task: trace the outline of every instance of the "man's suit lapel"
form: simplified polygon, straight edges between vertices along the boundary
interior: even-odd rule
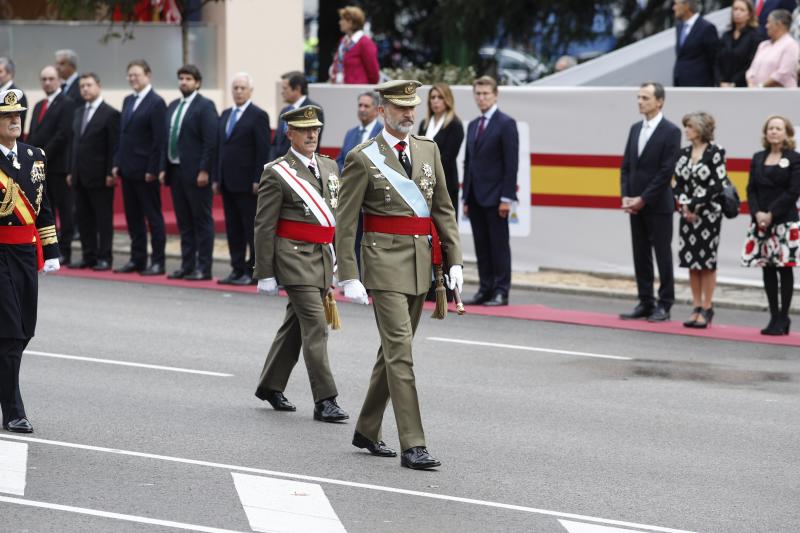
[[[382,130],[383,128],[383,124],[379,121],[377,121],[372,130],[370,133],[370,138],[377,136]],[[359,143],[356,144],[360,144],[360,141]]]
[[[657,142],[664,128],[664,120],[663,118],[656,127],[645,145],[639,157],[640,160],[647,154],[650,149],[651,145]],[[638,134],[637,136],[637,153],[638,151]],[[641,123],[638,130],[641,131]]]
[[[485,126],[485,128],[480,138],[476,140],[476,149],[479,150],[484,144],[485,146],[485,141],[488,137],[496,128],[496,124],[499,119],[499,110],[495,110],[495,112],[491,118]],[[477,129],[476,132],[477,135]]]
[[[634,126],[631,137],[630,142],[631,143],[630,150],[633,156],[633,162],[637,164],[640,157],[638,150],[638,140],[641,133],[642,125],[641,121]]]
[[[390,147],[382,135],[378,135],[376,138],[380,152],[383,154],[385,162],[388,166],[397,172],[402,176],[406,176],[406,173],[399,161],[398,157],[393,147]]]
[[[252,107],[252,102],[240,115],[234,125],[229,138],[233,138],[237,133],[240,129],[240,125],[250,118],[250,117],[253,112],[251,109]],[[231,110],[227,118],[230,119],[230,115],[233,111]],[[227,127],[227,120],[226,122],[226,129]]]

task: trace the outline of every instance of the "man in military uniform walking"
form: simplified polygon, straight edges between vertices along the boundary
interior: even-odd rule
[[[337,205],[339,183],[337,165],[333,160],[315,154],[320,130],[323,124],[319,119],[320,107],[307,105],[285,113],[280,117],[288,123],[287,134],[292,144],[285,155],[267,165],[260,180],[255,225],[255,265],[254,276],[258,281],[258,292],[270,295],[278,295],[277,278],[286,290],[289,300],[284,321],[277,333],[266,360],[256,392],[257,397],[270,403],[274,409],[281,411],[296,411],[295,407],[283,394],[291,372],[298,360],[301,347],[308,372],[315,404],[313,415],[315,420],[334,422],[346,420],[350,416],[335,403],[338,394],[328,361],[327,347],[328,333],[323,300],[331,287],[335,260],[332,246],[336,222],[333,215]]]
[[[0,92],[0,217],[0,292],[3,296],[0,300],[0,400],[3,428],[12,432],[31,433],[33,428],[26,415],[19,388],[19,373],[22,354],[29,341],[33,337],[36,323],[38,290],[37,271],[53,272],[59,269],[59,252],[54,221],[46,195],[45,153],[40,149],[17,141],[22,132],[21,113],[27,109],[19,103],[23,97],[22,91],[14,89]]]
[[[379,109],[385,124],[382,133],[353,149],[347,156],[341,180],[336,238],[336,249],[340,252],[338,274],[347,299],[367,304],[366,289],[370,289],[381,343],[368,390],[356,427],[352,444],[377,456],[392,457],[397,455],[380,439],[383,415],[390,398],[394,410],[402,453],[400,465],[414,469],[436,468],[442,464],[430,455],[426,447],[413,371],[412,342],[431,281],[432,263],[442,265],[442,249],[450,267],[447,283],[450,289],[463,286],[462,259],[455,213],[448,194],[439,151],[435,143],[427,138],[410,134],[415,122],[415,108],[421,101],[415,90],[421,85],[418,81],[396,80],[375,87],[381,98]],[[357,217],[364,208],[364,231],[361,254],[363,284],[359,281],[354,250]]]

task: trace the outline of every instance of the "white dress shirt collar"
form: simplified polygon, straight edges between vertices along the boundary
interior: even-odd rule
[[[102,103],[104,101],[102,95],[99,95],[95,100],[90,102],[86,102],[85,106],[88,108],[93,108],[91,109],[96,110]]]
[[[48,96],[47,97],[48,102],[48,106],[52,104],[53,100],[63,91],[60,87],[58,89]]]
[[[378,121],[377,117],[369,123],[365,125],[360,125],[359,128],[364,128],[364,132],[362,135],[361,142],[366,141],[369,137],[371,132],[374,128]]]
[[[77,81],[79,75],[77,71],[76,71],[69,77],[65,80],[64,79],[65,89],[71,88],[73,83]]]
[[[482,113],[482,116],[484,116],[487,124],[498,109],[497,104],[494,104],[491,108],[484,113]]]
[[[2,91],[9,90],[11,86],[12,84],[13,86],[13,79],[12,79],[7,82],[4,85],[0,86],[0,92]]]
[[[134,96],[138,98],[139,98],[140,101],[143,100],[152,89],[152,85],[148,84],[146,87],[139,92],[138,93],[134,91]]]
[[[354,32],[350,38],[351,45],[355,45],[364,35],[364,34],[363,30],[359,30],[355,32]]]
[[[307,96],[305,95],[301,95],[299,99],[292,104],[291,105],[293,110],[298,108],[302,106],[307,98]]]
[[[314,177],[319,177],[319,166],[315,155],[311,158],[307,158],[292,147],[289,147],[291,151],[303,165],[304,167],[308,168],[309,165],[313,165],[316,171],[316,176]]]
[[[398,156],[397,151],[394,146],[401,141],[407,143],[404,151],[410,162],[411,160],[411,145],[409,141],[409,137],[408,133],[404,138],[397,138],[390,134],[385,127],[384,127],[381,133],[384,139],[390,147],[396,157]]]
[[[686,32],[687,37],[693,26],[696,22],[698,19],[700,15],[699,13],[695,13],[694,15],[684,22],[683,23],[684,27],[683,31]]]
[[[193,92],[188,96],[182,97],[182,102],[183,100],[186,104],[185,108],[186,107],[188,107],[192,102],[195,98],[199,92],[196,90]]]
[[[18,157],[19,156],[18,147],[15,140],[14,146],[10,149],[5,146],[0,144],[0,151],[2,151],[3,157],[7,158],[8,154],[13,151],[17,156]]]
[[[656,128],[663,118],[663,113],[659,112],[655,117],[649,120],[645,118],[643,121],[643,128],[647,126],[651,133]]]
[[[241,118],[241,115],[251,103],[251,100],[247,100],[245,103],[240,106],[236,106],[236,105],[233,106],[233,110],[238,109],[239,109],[239,115]]]

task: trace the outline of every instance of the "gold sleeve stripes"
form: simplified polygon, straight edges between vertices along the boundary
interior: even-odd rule
[[[58,243],[56,229],[54,225],[44,227],[40,228],[39,227],[38,231],[42,246]]]

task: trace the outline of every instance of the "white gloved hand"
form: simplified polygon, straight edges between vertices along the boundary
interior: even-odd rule
[[[60,268],[60,264],[59,259],[55,258],[45,260],[43,267],[43,272],[48,273],[57,272]]]
[[[367,305],[369,302],[366,290],[362,283],[357,278],[352,280],[348,280],[342,281],[338,284],[344,289],[344,294],[347,299],[355,303]]]
[[[264,294],[268,296],[273,296],[278,295],[278,291],[279,293],[277,282],[275,277],[269,277],[271,278],[259,279],[257,286],[257,292]]]
[[[454,265],[450,267],[449,275],[445,275],[446,284],[449,289],[453,290],[457,287],[460,294],[463,288],[463,269],[461,265]]]

